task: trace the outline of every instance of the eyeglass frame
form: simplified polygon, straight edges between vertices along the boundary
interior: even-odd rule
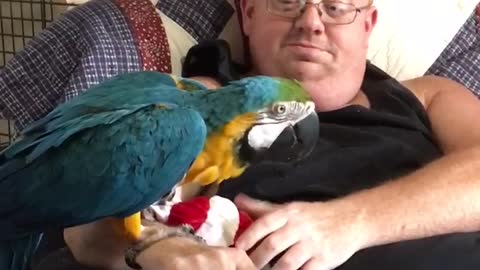
[[[334,23],[326,22],[322,21],[322,23],[332,25],[347,25],[353,23],[356,19],[356,18],[361,11],[368,9],[372,6],[374,0],[370,0],[368,4],[364,6],[360,7],[356,7],[354,4],[350,3],[345,3],[341,1],[329,1],[332,2],[340,3],[351,6],[354,8],[350,11],[355,12],[352,21],[345,23]],[[285,18],[291,19],[295,19],[299,17],[302,13],[294,17],[289,16],[285,16],[271,11],[270,7],[271,5],[271,1],[276,1],[274,0],[266,0],[267,2],[267,12],[268,12],[273,15]],[[320,9],[319,5],[325,2],[328,2],[328,0],[322,0],[317,3],[312,2],[307,0],[304,5],[303,9],[309,4],[314,6],[317,10],[317,11],[321,13],[320,16],[324,14],[322,12]]]

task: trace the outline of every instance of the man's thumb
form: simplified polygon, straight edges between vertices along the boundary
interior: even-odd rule
[[[254,199],[244,194],[240,194],[235,197],[234,201],[239,210],[245,212],[250,216],[255,219],[268,213],[274,211],[277,207],[277,205],[264,201]]]

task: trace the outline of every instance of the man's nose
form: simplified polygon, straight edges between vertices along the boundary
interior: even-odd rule
[[[295,21],[295,26],[298,30],[302,31],[309,32],[316,34],[320,34],[324,32],[325,26],[321,19],[321,13],[317,7],[313,4],[307,3],[302,13]]]

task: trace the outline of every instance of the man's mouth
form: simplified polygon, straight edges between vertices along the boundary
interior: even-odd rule
[[[287,45],[287,49],[294,55],[295,59],[303,61],[314,62],[320,61],[320,59],[324,59],[326,57],[330,54],[329,51],[325,50],[324,49],[314,45],[307,43],[290,43]]]
[[[309,49],[314,49],[323,50],[320,47],[310,43],[298,42],[294,42],[296,43],[290,43],[286,45],[288,46],[299,47]]]

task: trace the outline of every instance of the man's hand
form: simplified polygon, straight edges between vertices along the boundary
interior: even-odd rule
[[[236,248],[216,247],[210,247],[194,241],[188,238],[173,237],[158,242],[140,253],[136,261],[141,265],[144,270],[179,270],[184,269],[207,270],[215,269],[222,270],[255,270],[257,269],[251,260],[244,251]]]
[[[297,269],[308,270],[328,270],[333,269],[342,264],[364,246],[366,235],[362,222],[362,214],[357,211],[355,207],[336,202],[318,203],[295,202],[283,205],[275,205],[259,201],[240,195],[235,201],[240,210],[244,210],[257,219],[238,239],[236,246],[248,252],[250,257],[258,268],[262,268],[272,261],[273,266],[272,270],[293,270]]]
[[[235,270],[255,270],[257,269],[251,260],[244,251],[236,248],[216,247],[210,247],[186,237],[173,237],[159,241],[138,254],[136,262],[142,266],[143,270],[166,270],[187,269],[204,270],[202,269]],[[124,251],[130,244],[125,237],[121,237],[112,227],[111,220],[107,219],[101,221],[68,229],[65,232],[65,239],[75,258],[82,264],[96,268],[116,270],[119,269],[129,269],[126,265],[124,255]]]

